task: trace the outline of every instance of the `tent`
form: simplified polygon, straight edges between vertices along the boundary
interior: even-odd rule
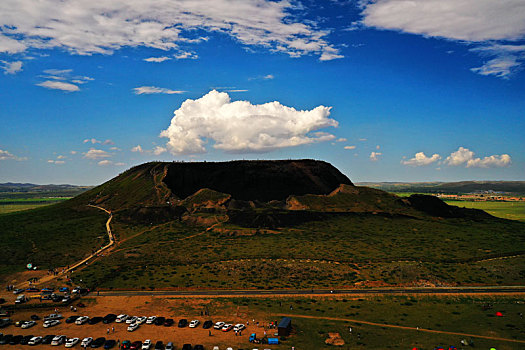
[[[498,317],[502,317],[503,315],[503,313],[498,311],[497,313],[496,311],[495,315]]]

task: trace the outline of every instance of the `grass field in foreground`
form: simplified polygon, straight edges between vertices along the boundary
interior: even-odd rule
[[[515,220],[525,221],[525,202],[502,202],[498,201],[492,202],[481,202],[467,201],[447,200],[446,203],[450,205],[454,205],[460,207],[479,209],[483,210],[494,216],[506,219]]]
[[[462,339],[473,341],[475,349],[487,349],[494,347],[499,350],[523,349],[525,344],[442,333],[431,333],[417,330],[417,328],[440,331],[489,336],[517,340],[525,340],[525,332],[521,315],[525,312],[525,304],[521,297],[485,296],[468,297],[456,296],[375,296],[366,298],[340,297],[225,298],[211,299],[187,303],[183,298],[178,304],[175,299],[170,299],[170,311],[174,316],[183,315],[198,315],[201,309],[208,308],[213,321],[217,315],[239,315],[249,321],[279,321],[283,315],[291,315],[294,329],[291,335],[285,339],[281,338],[282,344],[271,349],[289,349],[293,346],[297,349],[325,350],[335,348],[324,344],[329,332],[338,332],[346,342],[342,349],[411,349],[415,347],[424,350],[433,349],[437,346],[455,345],[458,349],[465,348],[459,343]],[[264,331],[262,327],[256,334],[261,338]],[[390,327],[386,325],[416,328],[412,329]],[[494,316],[498,311],[503,313],[503,317]],[[268,335],[272,335],[276,330],[267,330]],[[249,344],[239,344],[239,347],[247,348]],[[339,318],[344,320],[331,320],[322,318]],[[378,323],[382,325],[372,325],[364,322]],[[352,326],[352,334],[348,331]]]

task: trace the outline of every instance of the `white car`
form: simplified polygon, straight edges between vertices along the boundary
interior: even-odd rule
[[[198,326],[200,322],[199,320],[192,320],[189,325],[190,328],[194,328]]]
[[[236,324],[234,327],[234,331],[236,331],[236,332],[244,330],[246,328],[244,324]]]
[[[224,326],[225,322],[217,322],[216,324],[215,322],[214,329],[220,329]]]
[[[31,346],[40,344],[42,340],[42,337],[40,336],[36,336],[32,337],[27,344]]]
[[[47,328],[55,326],[61,323],[60,322],[59,320],[47,320],[49,321],[44,321],[43,326],[45,328]]]
[[[224,324],[222,328],[221,327],[221,331],[226,332],[230,331],[233,327],[233,325],[231,324]]]
[[[142,324],[147,321],[147,317],[145,316],[141,316],[143,317],[138,317],[135,323],[140,324]]]
[[[139,324],[135,323],[133,323],[129,325],[127,329],[127,331],[132,332],[136,330],[138,327],[139,329]]]
[[[57,346],[63,344],[67,338],[65,335],[56,335],[52,340],[51,345],[53,346]]]
[[[36,322],[32,320],[31,321],[27,321],[22,324],[21,327],[22,328],[24,329],[29,328],[37,324],[36,323]]]
[[[82,316],[78,318],[77,318],[75,322],[76,325],[81,325],[85,323],[89,320],[89,317],[87,316]]]
[[[143,342],[141,350],[142,349],[143,350],[149,350],[151,348],[152,344],[151,340],[149,339],[147,339]]]
[[[127,321],[124,321],[128,324],[131,324],[136,323],[136,322],[138,318],[137,316],[132,316],[134,317],[131,317],[125,320]]]
[[[70,338],[66,340],[65,347],[68,348],[74,347],[79,341],[79,338]]]
[[[169,342],[166,346],[165,350],[174,350],[174,347],[173,342]]]
[[[88,338],[84,338],[81,343],[81,347],[85,347],[86,348],[90,346],[93,341],[93,338],[91,337],[86,337]]]
[[[119,315],[118,315],[115,321],[115,322],[120,323],[121,323],[127,320],[130,317],[126,314],[121,314]]]
[[[146,324],[153,324],[157,318],[157,316],[151,316],[147,318]]]

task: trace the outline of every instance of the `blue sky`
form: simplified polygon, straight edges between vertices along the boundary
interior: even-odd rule
[[[354,181],[413,181],[524,180],[525,168],[525,4],[520,0],[508,0],[503,5],[490,0],[389,0],[367,1],[165,0],[151,1],[135,0],[69,1],[43,0],[36,5],[28,0],[5,0],[0,3],[0,182],[100,184],[133,165],[152,160],[216,161],[238,159],[312,158],[330,161]]]

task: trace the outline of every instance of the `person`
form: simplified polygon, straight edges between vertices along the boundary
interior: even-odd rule
[[[116,332],[115,331],[115,328],[113,326],[112,328],[112,333]]]
[[[111,333],[110,332],[110,329],[108,327],[107,329],[107,334]]]
[[[211,330],[209,330],[209,336],[211,336]]]

